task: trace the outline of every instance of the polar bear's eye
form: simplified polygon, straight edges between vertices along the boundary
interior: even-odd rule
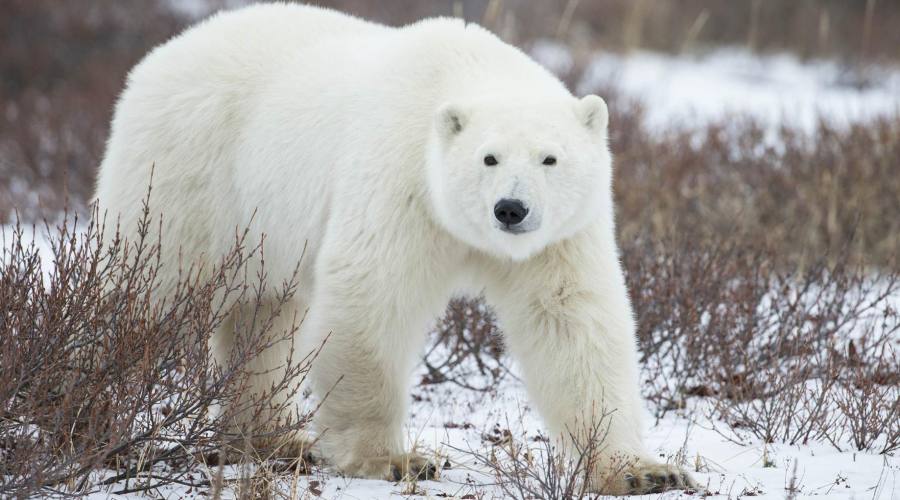
[[[542,164],[545,165],[549,166],[554,165],[558,162],[555,156],[550,155],[548,156],[547,156],[543,159]]]
[[[495,166],[499,163],[495,156],[490,154],[485,156],[483,161],[486,166]]]

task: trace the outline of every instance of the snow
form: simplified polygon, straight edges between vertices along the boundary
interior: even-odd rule
[[[26,250],[33,245],[41,260],[45,283],[49,278],[53,269],[49,264],[53,262],[54,255],[52,241],[58,240],[58,230],[53,224],[47,225],[43,223],[29,224],[22,223],[21,228],[22,235],[21,242]],[[7,253],[16,237],[16,225],[9,225],[0,225],[0,265],[6,264],[11,256]],[[72,229],[77,231],[77,226]]]
[[[900,67],[877,66],[849,67],[832,60],[802,61],[792,54],[758,55],[741,49],[727,48],[706,53],[676,56],[642,51],[626,54],[604,53],[591,57],[574,91],[583,94],[611,86],[626,97],[638,100],[644,104],[650,129],[661,130],[670,127],[698,126],[737,115],[752,116],[768,126],[793,125],[806,130],[812,129],[820,117],[839,126],[900,112]],[[572,54],[563,46],[551,41],[543,40],[534,44],[530,52],[533,57],[557,74],[565,74],[575,66]]]
[[[722,424],[705,418],[705,401],[699,400],[691,412],[670,414],[647,430],[647,445],[663,461],[673,462],[679,454],[686,458],[686,465],[696,480],[713,494],[730,497],[754,495],[763,498],[785,498],[796,466],[795,487],[798,499],[812,497],[890,499],[900,493],[900,461],[895,457],[855,452],[839,452],[826,443],[802,446],[756,443],[740,445],[730,441]],[[514,437],[537,450],[538,446],[531,439],[541,434],[540,419],[528,405],[528,398],[520,382],[510,378],[496,394],[485,395],[447,385],[432,390],[415,389],[415,393],[428,399],[413,403],[408,427],[409,442],[443,458],[448,455],[453,468],[443,472],[442,480],[418,482],[417,489],[422,496],[434,498],[439,494],[461,497],[467,494],[475,494],[482,498],[503,498],[502,490],[493,485],[494,478],[473,464],[472,458],[453,449],[474,450],[489,454],[491,445],[481,438],[495,425],[510,429]],[[332,477],[324,480],[323,498],[374,498],[403,497],[408,484]],[[672,499],[696,496],[679,491],[646,497]]]
[[[216,10],[216,5],[212,2],[208,0],[166,0],[172,12],[191,20],[199,19],[210,14]]]
[[[669,414],[654,425],[648,418],[646,441],[649,449],[663,462],[682,464],[710,495],[731,498],[751,496],[767,499],[785,498],[792,483],[797,498],[893,499],[900,493],[900,458],[852,451],[841,452],[825,442],[799,446],[756,442],[736,444],[724,423],[708,419],[710,401],[694,398],[689,409]],[[432,498],[506,498],[494,477],[469,454],[458,450],[470,450],[489,455],[492,444],[484,439],[496,427],[509,430],[517,443],[526,445],[536,455],[542,445],[534,439],[543,435],[540,418],[529,405],[525,389],[515,376],[506,378],[496,391],[487,393],[464,389],[450,384],[416,387],[406,428],[408,446],[442,464],[449,459],[452,467],[443,471],[439,480],[410,483],[348,478],[320,469],[308,476],[285,476],[276,486],[283,495],[298,493],[300,498],[314,498],[307,490],[313,481],[322,498],[335,499]],[[671,499],[697,497],[696,493],[673,491],[643,497]],[[172,486],[160,489],[162,496],[179,497],[190,496],[184,487]],[[224,491],[224,498],[233,498],[233,491]],[[229,468],[224,477],[237,473]],[[425,372],[420,368],[416,380]],[[111,496],[115,498],[133,498],[128,496]]]

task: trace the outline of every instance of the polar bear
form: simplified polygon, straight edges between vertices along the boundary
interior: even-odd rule
[[[121,216],[123,232],[133,234],[153,168],[153,208],[164,207],[163,248],[179,248],[163,254],[163,272],[173,280],[179,260],[218,255],[232,247],[236,228],[250,227],[254,236],[266,235],[266,271],[273,282],[290,279],[300,259],[300,292],[278,319],[287,322],[309,310],[297,341],[313,347],[329,336],[311,371],[313,392],[327,396],[315,417],[323,456],[339,470],[352,476],[385,478],[426,469],[422,458],[404,452],[403,428],[412,369],[430,323],[459,289],[481,293],[496,310],[508,348],[521,364],[529,394],[553,436],[578,441],[576,429],[605,409],[614,410],[591,484],[596,491],[615,494],[640,493],[691,485],[689,476],[677,468],[655,462],[642,445],[635,327],[615,241],[606,104],[598,96],[575,98],[560,81],[520,51],[478,26],[453,19],[429,19],[396,29],[312,6],[269,4],[220,13],[153,50],[130,73],[115,112],[95,195],[102,209]],[[262,392],[286,353],[274,347],[255,360],[255,387]],[[233,340],[227,327],[212,338],[215,359],[225,363]]]

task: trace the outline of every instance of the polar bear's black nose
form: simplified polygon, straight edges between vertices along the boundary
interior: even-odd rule
[[[497,220],[507,226],[513,226],[522,222],[528,213],[528,210],[520,200],[512,199],[502,199],[494,206],[494,213]]]

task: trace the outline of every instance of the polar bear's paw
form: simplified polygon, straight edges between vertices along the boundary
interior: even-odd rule
[[[380,456],[358,459],[339,468],[345,474],[356,477],[374,478],[392,481],[409,480],[413,479],[420,480],[437,479],[439,476],[437,467],[425,457],[415,453],[404,453],[388,456]]]
[[[433,462],[426,458],[416,453],[407,453],[397,456],[391,458],[391,479],[397,481],[407,479],[426,480],[439,479],[439,471]]]
[[[283,438],[274,440],[255,440],[253,444],[255,449],[263,456],[270,459],[289,460],[298,460],[307,464],[316,464],[317,460],[313,453],[314,441],[303,435],[298,434]]]
[[[649,463],[637,463],[629,467],[612,477],[608,476],[600,480],[595,484],[599,493],[614,495],[633,495],[656,494],[671,490],[697,489],[697,484],[688,473],[675,466],[665,464]]]
[[[198,454],[197,458],[208,464],[220,464],[225,465],[265,460],[288,460],[297,461],[301,464],[314,465],[318,462],[312,451],[315,442],[304,435],[298,433],[275,438],[234,439],[223,445],[219,450]]]

